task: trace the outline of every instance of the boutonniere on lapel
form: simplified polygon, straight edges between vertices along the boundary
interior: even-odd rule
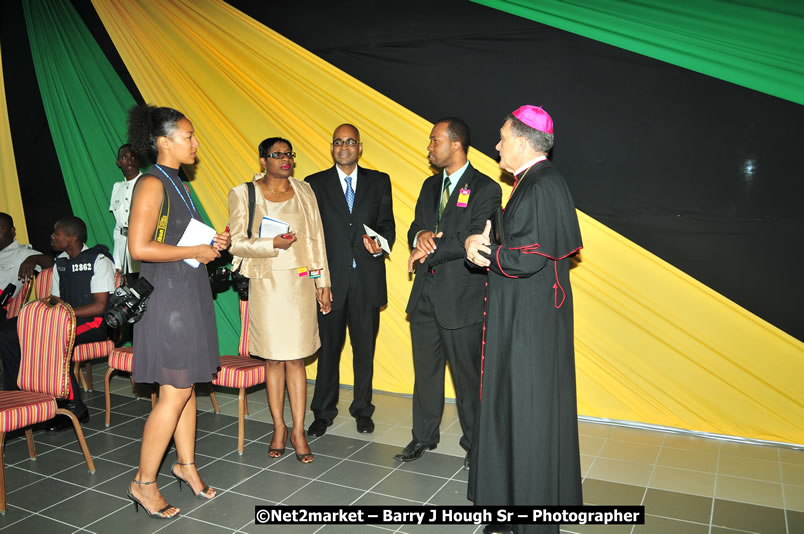
[[[459,194],[456,205],[463,208],[467,207],[471,191],[468,188],[468,184],[465,184],[463,188],[460,189]]]

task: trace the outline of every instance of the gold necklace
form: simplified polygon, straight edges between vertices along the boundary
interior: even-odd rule
[[[275,190],[270,187],[264,177],[262,180],[262,184],[265,190],[266,189],[269,193],[278,194],[284,194],[288,192],[291,188],[290,184],[288,182],[288,186],[286,189],[282,190]]]

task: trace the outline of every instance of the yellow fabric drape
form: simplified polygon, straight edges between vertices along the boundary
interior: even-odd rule
[[[202,144],[194,187],[213,223],[221,229],[226,221],[226,193],[232,186],[248,179],[258,167],[256,146],[265,136],[280,135],[291,140],[297,153],[297,178],[331,166],[329,143],[334,126],[349,121],[360,129],[365,152],[360,164],[388,172],[392,178],[398,242],[388,263],[389,304],[382,314],[375,363],[374,388],[410,394],[413,383],[409,328],[404,311],[411,285],[406,270],[406,235],[422,181],[431,173],[424,153],[431,124],[223,2],[178,0],[147,1],[92,0],[139,90],[148,102],[177,107],[193,121]],[[584,415],[641,422],[767,440],[804,443],[804,408],[799,384],[804,366],[803,345],[590,218],[579,212],[585,248],[572,276],[575,299],[579,412]],[[501,176],[495,161],[471,149],[470,159],[475,167],[495,178]],[[347,345],[341,367],[341,382],[352,383],[350,350]],[[504,184],[504,198],[511,188]]]
[[[2,179],[0,183],[0,210],[5,212],[12,216],[16,230],[17,240],[21,243],[28,243],[27,225],[25,220],[13,147],[8,117],[3,70],[0,68],[0,106],[2,113],[0,120],[0,175]],[[2,55],[0,51],[0,67],[2,66]]]

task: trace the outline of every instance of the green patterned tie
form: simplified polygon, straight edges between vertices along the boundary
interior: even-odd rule
[[[449,177],[446,177],[444,181],[444,185],[442,193],[441,198],[439,213],[439,222],[447,206],[449,200],[450,194],[450,182]]]

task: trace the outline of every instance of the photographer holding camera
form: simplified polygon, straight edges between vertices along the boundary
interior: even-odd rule
[[[176,448],[176,461],[170,469],[179,484],[186,483],[197,498],[212,499],[217,492],[203,481],[195,464],[196,398],[193,384],[212,380],[219,365],[218,339],[211,291],[206,269],[193,267],[182,259],[194,259],[205,265],[218,257],[230,242],[227,232],[216,234],[211,245],[178,246],[179,239],[193,219],[200,221],[201,214],[179,175],[179,167],[194,165],[199,144],[193,125],[180,111],[170,108],[141,105],[131,109],[129,115],[129,140],[139,154],[155,156],[155,165],[139,179],[134,191],[128,228],[129,250],[133,259],[142,261],[140,280],[147,279],[153,286],[147,310],[134,329],[133,376],[136,382],[159,383],[159,400],[148,417],[144,427],[138,470],[126,493],[136,506],[141,505],[150,517],[162,519],[176,518],[180,509],[167,503],[158,488],[157,473],[172,438]]]
[[[60,298],[72,306],[76,319],[76,332],[75,345],[104,340],[108,337],[103,318],[110,294],[115,288],[114,265],[107,247],[100,245],[90,248],[86,246],[87,230],[85,223],[77,217],[67,216],[56,221],[51,239],[51,247],[57,251],[63,251],[56,259],[51,288],[51,295]],[[3,390],[17,390],[16,382],[21,359],[19,340],[16,328],[3,330],[0,334],[0,353],[5,371]],[[86,423],[89,419],[88,409],[81,399],[78,384],[70,365],[70,393],[67,400],[58,400],[59,405],[74,413],[81,423]],[[61,431],[73,427],[68,416],[61,415],[50,421],[49,431]]]

